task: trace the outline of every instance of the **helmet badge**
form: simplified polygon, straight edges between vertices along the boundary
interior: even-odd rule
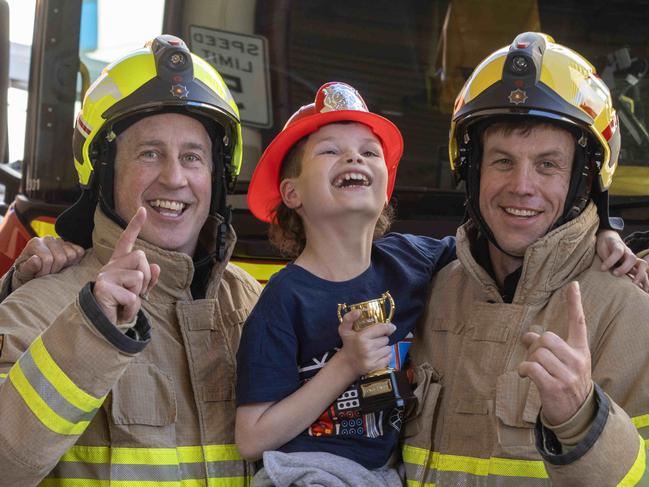
[[[175,97],[180,98],[178,99],[183,99],[188,97],[189,91],[186,86],[179,84],[174,84],[171,88],[171,94]]]
[[[508,97],[509,102],[513,104],[518,105],[524,103],[525,103],[528,98],[526,91],[519,88],[516,89],[511,91]]]
[[[340,83],[333,83],[323,89],[324,95],[323,105],[324,105],[320,111],[322,113],[331,111],[346,110],[354,110],[367,111],[367,107],[356,90],[346,84]]]

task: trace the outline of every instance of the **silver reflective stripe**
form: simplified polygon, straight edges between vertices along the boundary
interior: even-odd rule
[[[236,477],[245,475],[246,469],[246,463],[242,460],[228,460],[230,461],[209,462],[207,463],[208,473],[210,478],[232,477]]]
[[[0,375],[0,384],[1,384],[6,380],[7,376],[8,375],[3,373],[1,374]]]
[[[180,474],[178,465],[139,465],[117,464],[108,465],[106,464],[94,464],[78,462],[60,462],[57,466],[48,476],[48,478],[56,478],[67,479],[69,478],[84,479],[134,481],[157,481],[161,482],[176,481],[180,481]]]
[[[205,479],[206,464],[209,478],[234,478],[239,477],[243,479],[246,474],[245,461],[229,461],[201,463],[183,463],[178,465],[106,464],[75,462],[60,462],[47,477],[61,479],[71,478],[80,479],[135,481],[160,481],[201,480]]]
[[[410,482],[418,481],[428,485],[444,486],[449,485],[459,486],[502,487],[518,487],[522,485],[526,487],[551,487],[552,484],[548,478],[536,478],[516,476],[490,475],[477,475],[464,472],[430,470],[426,471],[423,479],[421,479],[423,467],[419,465],[405,463],[406,477]]]
[[[84,420],[89,421],[95,416],[97,409],[87,412],[78,408],[69,402],[60,394],[43,374],[35,363],[30,353],[25,353],[19,360],[20,367],[24,375],[36,392],[55,413],[71,423],[75,424]]]

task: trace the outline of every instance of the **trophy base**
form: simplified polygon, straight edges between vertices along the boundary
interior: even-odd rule
[[[360,410],[365,414],[393,408],[405,408],[406,404],[415,398],[407,378],[405,371],[397,371],[392,369],[388,369],[379,375],[374,373],[361,377],[359,382]]]

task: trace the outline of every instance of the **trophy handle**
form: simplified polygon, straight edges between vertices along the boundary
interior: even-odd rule
[[[344,304],[338,304],[337,313],[339,321],[339,323],[342,323],[343,319],[343,314],[346,314],[348,311],[348,307],[347,305],[343,303]]]
[[[382,296],[383,299],[385,303],[386,298],[387,299],[389,303],[389,311],[387,319],[388,322],[392,322],[391,321],[393,317],[395,308],[395,304],[393,299],[388,290]]]

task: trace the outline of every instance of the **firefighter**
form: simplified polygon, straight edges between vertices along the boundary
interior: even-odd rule
[[[418,381],[419,415],[407,425],[403,453],[409,485],[449,485],[604,486],[645,484],[649,478],[646,466],[649,408],[649,325],[649,296],[627,279],[617,279],[604,271],[594,249],[597,227],[616,227],[618,222],[609,217],[607,193],[618,161],[620,134],[609,91],[587,60],[543,34],[527,33],[517,36],[511,45],[488,56],[475,70],[456,99],[450,133],[450,157],[453,173],[466,184],[468,220],[457,232],[457,260],[436,274],[426,311],[411,352]]]
[[[88,91],[75,125],[73,147],[82,193],[80,199],[56,221],[56,230],[64,239],[87,249],[81,261],[61,272],[28,282],[8,296],[0,307],[0,485],[68,485],[116,483],[124,486],[202,484],[248,485],[251,469],[234,447],[234,403],[235,355],[242,324],[259,295],[260,285],[248,274],[228,263],[235,240],[225,196],[240,170],[242,142],[238,108],[219,74],[205,61],[189,52],[182,39],[165,35],[109,65]],[[68,259],[78,258],[77,250]]]

